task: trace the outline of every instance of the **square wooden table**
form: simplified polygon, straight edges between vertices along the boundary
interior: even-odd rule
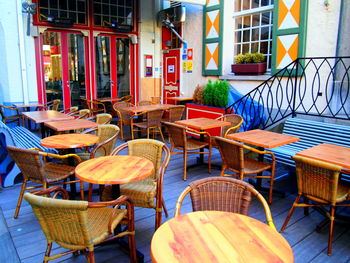
[[[231,134],[227,135],[227,138],[254,145],[256,146],[265,148],[270,149],[287,144],[299,141],[301,139],[300,138],[283,134],[273,132],[264,130],[257,129],[244,132]]]
[[[176,124],[178,124],[194,129],[202,131],[209,129],[227,126],[231,125],[231,122],[227,122],[219,120],[212,119],[206,118],[194,118],[192,119],[191,119],[175,121]]]
[[[104,103],[105,102],[111,102],[111,103],[116,101],[120,101],[122,99],[118,98],[115,98],[108,97],[104,98],[97,98],[93,100]]]
[[[71,120],[54,121],[46,122],[44,123],[46,127],[47,127],[57,132],[68,131],[72,130],[83,129],[94,128],[98,126],[99,125],[95,122],[84,119],[73,119]]]
[[[29,112],[31,107],[43,107],[44,105],[45,104],[35,103],[30,104],[32,103],[25,104],[23,103],[15,103],[17,104],[12,104],[17,108],[23,108],[24,110]],[[28,123],[27,126],[28,124],[28,129],[31,129],[30,121],[31,120],[27,119]]]
[[[45,131],[44,122],[54,121],[65,120],[74,119],[74,117],[57,111],[51,110],[47,110],[49,111],[36,111],[24,112],[22,113],[24,117],[31,120],[40,125],[42,136],[43,139],[45,136]]]
[[[179,104],[184,104],[185,102],[189,102],[193,101],[193,98],[191,97],[177,96],[179,97],[169,97],[165,98],[165,100],[167,103],[169,99],[170,100],[174,101],[176,105]]]
[[[318,160],[330,163],[341,166],[343,168],[342,172],[349,174],[350,174],[350,148],[332,144],[324,143],[304,150],[297,153],[296,155],[297,155]]]

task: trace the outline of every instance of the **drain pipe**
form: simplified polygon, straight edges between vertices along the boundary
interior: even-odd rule
[[[22,1],[20,0],[16,0],[17,6],[17,15],[18,33],[18,37],[19,41],[18,46],[19,44],[20,62],[20,67],[21,75],[20,73],[22,84],[22,88],[23,100],[24,104],[28,104],[28,90],[26,61],[25,52],[25,47],[24,30],[23,26],[22,7]]]

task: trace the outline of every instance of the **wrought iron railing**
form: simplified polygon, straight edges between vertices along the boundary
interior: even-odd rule
[[[246,130],[256,128],[265,129],[273,125],[290,116],[295,116],[298,114],[340,119],[350,120],[350,57],[316,57],[312,58],[299,58],[294,61],[279,71],[261,84],[228,107],[227,111],[231,109],[252,121],[245,121],[242,127]]]

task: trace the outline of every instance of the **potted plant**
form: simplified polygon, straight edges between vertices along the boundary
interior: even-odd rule
[[[266,65],[264,54],[256,52],[258,53],[254,53],[238,54],[235,58],[235,64],[231,64],[231,71],[237,75],[260,75],[265,73],[266,71]]]

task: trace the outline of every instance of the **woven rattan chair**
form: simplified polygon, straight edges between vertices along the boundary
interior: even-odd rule
[[[215,137],[216,143],[221,155],[222,161],[222,168],[220,176],[233,176],[238,177],[241,181],[246,177],[253,177],[257,178],[270,179],[270,183],[269,196],[268,200],[271,205],[272,199],[273,188],[275,169],[275,158],[273,153],[269,151],[260,151],[256,149],[235,141],[220,137]],[[271,155],[272,163],[267,163],[250,158],[244,155],[244,150],[248,150],[260,154],[267,154]],[[226,169],[233,171],[235,175],[229,175],[225,174]],[[264,171],[269,171],[271,175],[265,175],[261,173]]]
[[[267,223],[270,227],[275,228],[269,206],[263,196],[251,185],[243,181],[232,178],[212,177],[194,181],[181,193],[177,201],[175,211],[175,216],[180,215],[181,206],[185,197],[189,192],[191,198],[193,211],[201,211],[210,210],[230,212],[242,214],[248,216],[249,209],[253,194],[261,203],[264,209]]]
[[[73,201],[58,199],[54,199],[60,192],[65,199],[69,196],[63,188],[53,187],[48,189],[31,193],[26,193],[24,196],[25,200],[31,205],[45,235],[47,240],[47,247],[43,262],[47,262],[65,255],[83,250],[89,262],[91,263],[95,262],[94,253],[94,246],[106,241],[108,241],[128,235],[130,259],[131,262],[136,262],[136,252],[134,234],[135,236],[134,221],[134,209],[131,199],[125,196],[121,196],[117,199],[110,202],[98,202],[92,203],[84,201]],[[51,255],[51,251],[53,242],[70,251],[63,252],[55,255]],[[120,223],[127,224],[127,228],[123,231],[116,234],[113,232]],[[38,195],[48,195],[54,193],[53,198],[44,197]],[[126,209],[120,209],[121,204],[126,206]]]
[[[146,117],[145,121],[137,122],[133,121],[136,119],[132,118],[131,121],[131,131],[132,139],[134,139],[134,132],[139,131],[146,130],[147,134],[147,138],[149,138],[150,132],[151,130],[153,133],[153,139],[155,136],[155,132],[159,132],[163,141],[164,142],[165,142],[161,128],[161,120],[164,111],[161,109],[157,109],[155,110],[144,112],[142,112],[134,116],[136,116],[145,115]]]
[[[122,110],[122,108],[125,108],[134,106],[134,105],[128,102],[118,102],[113,105],[113,111],[116,113],[117,117],[117,124],[120,128],[121,132],[121,137],[124,142],[124,134],[123,127],[127,125],[131,126],[131,121],[133,117],[133,115],[128,111]]]
[[[330,213],[327,214],[330,220],[330,224],[328,244],[328,248],[327,252],[330,256],[332,252],[332,240],[334,227],[335,211],[336,207],[343,206],[350,206],[350,204],[344,204],[343,202],[350,199],[350,187],[339,181],[339,175],[341,170],[340,166],[335,165],[320,161],[300,156],[292,156],[296,164],[296,169],[298,190],[298,194],[290,210],[280,231],[283,232],[285,229],[296,207],[305,207],[304,214],[308,216],[308,207],[318,206],[322,207],[326,206],[330,206]],[[317,203],[309,204],[307,200],[311,200]],[[304,203],[300,203],[301,197],[304,197]]]
[[[22,111],[21,110],[15,107],[11,107],[2,105],[0,105],[0,113],[2,120],[5,124],[14,123],[18,123],[18,125],[22,124],[23,127],[24,125],[24,121],[22,113],[21,115]],[[8,110],[14,112],[14,114],[12,115],[6,115],[4,112]]]
[[[94,100],[87,100],[87,102],[89,106],[90,112],[91,110],[92,115],[95,115],[101,113],[106,113],[106,109],[105,104]]]
[[[52,162],[47,162],[46,157],[61,159],[72,157],[76,159],[78,163],[82,160],[75,154],[60,155],[43,152],[37,150],[25,149],[12,146],[7,146],[7,149],[12,158],[18,166],[23,176],[23,181],[14,216],[14,218],[17,218],[20,210],[24,192],[27,190],[43,187],[45,190],[49,185],[62,184],[75,183],[80,181],[67,181],[68,177],[74,176],[74,166]],[[40,185],[27,187],[27,181],[31,181]],[[81,198],[84,198],[83,186],[81,183]]]
[[[89,120],[95,120],[98,125],[109,124],[112,120],[112,115],[108,113],[101,113],[99,114],[98,114],[94,116],[87,118]]]
[[[73,115],[77,114],[79,107],[77,106],[72,106],[72,107],[64,109],[59,112],[64,113],[68,115]]]
[[[127,95],[122,97],[121,96],[120,101],[125,102],[130,102],[130,104],[133,99],[133,96],[131,95]]]
[[[127,149],[129,155],[137,156],[146,158],[153,162],[155,169],[155,173],[144,179],[129,183],[120,185],[120,190],[121,194],[131,197],[134,203],[134,205],[138,207],[151,208],[155,209],[156,213],[155,222],[155,230],[161,225],[162,219],[162,208],[163,206],[166,217],[168,217],[168,215],[162,195],[163,182],[163,178],[170,159],[170,152],[167,146],[163,143],[159,141],[151,139],[136,139],[123,144],[116,148],[111,155],[118,155],[122,150]],[[112,195],[112,187],[104,187],[101,198],[103,200],[110,200]]]
[[[87,109],[81,109],[80,111],[79,109],[78,115],[78,119],[86,119],[90,117],[92,115],[91,110]]]
[[[183,105],[178,105],[171,108],[167,111],[168,115],[167,117],[162,119],[162,121],[174,122],[182,119],[183,114],[185,109],[185,106]]]
[[[195,130],[188,128],[184,126],[168,122],[162,122],[168,132],[171,143],[171,154],[183,154],[184,158],[184,175],[183,179],[186,180],[187,178],[187,154],[208,154],[208,172],[211,173],[211,154],[212,150],[210,138],[210,134],[206,132],[199,132]],[[204,135],[205,141],[196,140],[188,137],[187,132],[191,132],[193,134]],[[174,152],[174,148],[179,150],[182,152]],[[209,148],[208,151],[205,151],[205,147]],[[200,150],[199,153],[195,151]]]
[[[152,105],[152,101],[144,100],[140,100],[142,101],[139,101],[137,105],[139,106]]]

